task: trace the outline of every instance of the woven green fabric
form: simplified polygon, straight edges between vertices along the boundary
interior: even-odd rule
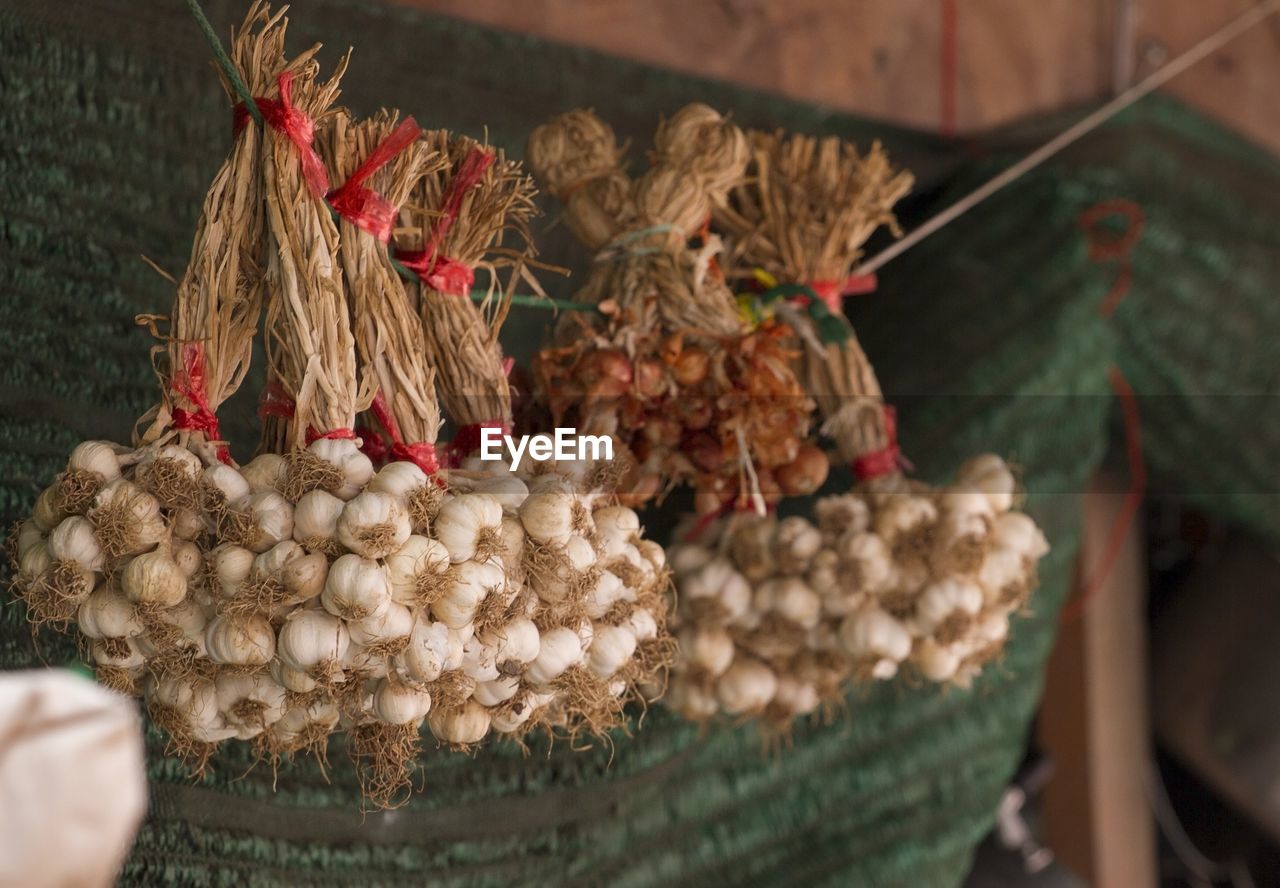
[[[856,303],[854,318],[891,397],[901,403],[903,445],[926,477],[943,478],[967,455],[987,449],[1014,455],[1024,469],[1030,507],[1053,543],[1030,617],[1017,621],[1007,658],[968,692],[886,685],[850,698],[848,714],[827,725],[801,725],[785,753],[765,755],[751,727],[699,732],[658,709],[605,749],[487,747],[473,758],[431,751],[420,763],[427,790],[402,811],[359,815],[357,784],[338,741],[327,778],[310,762],[251,771],[242,747],[221,753],[212,775],[193,785],[151,735],[152,810],[124,871],[125,884],[256,885],[345,884],[797,884],[957,885],[1019,759],[1077,547],[1078,490],[1104,448],[1105,371],[1115,352],[1111,333],[1095,314],[1110,275],[1085,261],[1071,203],[1052,187],[1036,192],[1044,249],[1022,252],[1009,201],[993,203],[885,272],[880,293]],[[143,13],[121,0],[48,5],[21,2],[0,13],[0,513],[6,522],[24,513],[79,439],[123,437],[154,396],[146,339],[132,315],[166,308],[166,285],[135,257],[143,251],[169,270],[181,270],[201,195],[227,143],[226,111],[180,4],[159,4]],[[593,104],[638,137],[664,112],[693,97],[737,109],[738,120],[867,138],[879,128],[772,99],[491,31],[368,4],[319,0],[298,11],[296,47],[315,35],[360,49],[345,97],[359,110],[395,103],[432,124],[489,130],[495,142],[513,147],[539,118],[574,104]],[[64,639],[45,635],[34,648],[19,605],[0,609],[0,668],[64,662],[73,654]],[[928,140],[889,132],[890,148],[913,167],[942,169],[941,151]],[[525,312],[508,328],[513,351],[538,341],[545,318]],[[244,441],[252,405],[241,404],[226,426]],[[214,21],[227,23],[233,3],[214,3]]]
[[[1125,199],[1141,206],[1146,226],[1132,253],[1132,286],[1116,311],[1117,361],[1136,395],[1153,496],[1180,500],[1273,539],[1280,539],[1280,476],[1274,455],[1280,450],[1280,363],[1273,348],[1280,334],[1280,161],[1171,99],[1151,97],[1020,186],[1029,193],[1054,191],[1079,211],[1103,200]],[[1010,201],[1010,229],[1023,228],[1017,251],[1047,254],[1051,261],[1065,261],[1074,248],[1040,225],[1042,204]],[[949,191],[955,197],[1013,161],[1021,147],[988,160],[957,179]]]

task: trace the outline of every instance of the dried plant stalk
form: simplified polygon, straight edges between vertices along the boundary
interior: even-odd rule
[[[469,138],[437,130],[424,135],[425,143],[448,162],[426,173],[415,188],[402,219],[407,223],[398,242],[416,256],[421,278],[417,296],[428,359],[437,369],[441,399],[452,419],[462,425],[511,422],[511,400],[498,335],[509,308],[508,287],[521,276],[532,251],[528,222],[535,212],[533,182],[518,162],[507,159],[502,152]],[[482,309],[469,298],[470,283],[477,268],[489,274],[489,291]],[[511,270],[506,288],[499,284],[499,268]],[[500,246],[510,232],[518,245],[510,249]]]
[[[156,421],[143,437],[143,442],[155,441],[171,427],[175,408],[193,416],[205,412],[211,420],[220,405],[240,387],[249,369],[253,341],[262,307],[265,254],[263,250],[265,218],[260,170],[263,138],[259,128],[245,125],[236,135],[229,156],[215,175],[203,203],[186,272],[178,286],[171,317],[162,403],[154,412]],[[229,56],[252,94],[260,95],[275,87],[277,77],[284,69],[283,52],[285,29],[282,13],[271,15],[264,0],[253,3],[232,40]],[[199,450],[212,431],[194,426],[183,431],[186,445]],[[234,103],[239,101],[234,89],[223,74],[222,86]]]
[[[293,403],[293,415],[287,424],[286,443],[291,449],[305,445],[308,432],[323,434],[353,428],[356,413],[369,403],[370,395],[357,389],[355,346],[341,272],[338,229],[323,198],[309,185],[299,146],[285,134],[267,126],[263,167],[268,215],[269,252],[267,271],[267,352],[271,374]],[[347,63],[345,56],[331,79],[318,83],[318,64],[311,60],[292,67],[292,106],[321,130],[339,93],[338,85]]]
[[[402,438],[409,443],[434,443],[441,423],[433,361],[425,360],[426,347],[421,323],[412,308],[402,279],[389,260],[386,246],[375,234],[344,218],[340,223],[341,255],[351,308],[360,367],[368,387],[381,394]],[[384,110],[370,120],[355,122],[346,113],[335,114],[324,135],[333,182],[345,183],[398,127],[397,114]],[[394,218],[421,176],[443,165],[445,159],[417,138],[367,178],[363,185],[387,202]]]
[[[910,173],[894,170],[878,141],[866,154],[839,138],[752,132],[751,141],[752,165],[746,180],[733,189],[728,202],[716,209],[716,221],[732,240],[731,254],[743,275],[760,268],[781,283],[803,284],[836,297],[860,256],[863,244],[881,224],[898,233],[892,207],[914,183]],[[881,450],[890,443],[879,382],[849,324],[840,316],[849,338],[817,347],[817,336],[805,336],[811,343],[797,360],[797,372],[825,418],[824,433],[835,439],[842,457],[849,460]]]

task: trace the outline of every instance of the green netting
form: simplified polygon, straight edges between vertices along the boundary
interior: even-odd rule
[[[1097,202],[1118,198],[1138,203],[1146,224],[1132,255],[1132,285],[1113,319],[1118,336],[1117,361],[1138,398],[1145,455],[1155,496],[1180,499],[1274,539],[1280,538],[1280,478],[1275,455],[1280,449],[1280,364],[1273,344],[1280,335],[1280,223],[1280,161],[1174,101],[1153,96],[1054,164],[1033,174],[1017,193],[1059,194],[1063,203],[1082,210]],[[1018,252],[1067,250],[1054,231],[1041,228],[1042,202],[1010,200],[1010,227],[1024,227]],[[956,181],[950,193],[957,196],[1016,157],[1010,153],[992,159]]]
[[[857,303],[854,317],[890,396],[902,406],[902,443],[925,477],[943,477],[968,455],[985,448],[1013,455],[1024,468],[1031,509],[1053,543],[1032,615],[1016,623],[1007,658],[968,692],[884,686],[850,699],[848,714],[829,725],[802,725],[786,753],[767,757],[750,727],[699,733],[657,709],[609,750],[488,748],[473,757],[429,752],[420,763],[427,790],[402,811],[360,816],[356,782],[338,742],[327,778],[313,763],[250,771],[244,749],[222,753],[213,775],[193,785],[151,736],[152,809],[123,875],[127,884],[255,885],[340,884],[764,884],[957,885],[1020,756],[1077,546],[1078,490],[1103,451],[1112,334],[1095,313],[1111,274],[1085,261],[1070,184],[1047,183],[993,203],[885,271],[880,292]],[[22,514],[82,437],[122,438],[153,396],[146,336],[132,325],[134,313],[166,308],[166,286],[136,258],[143,251],[169,270],[181,269],[202,191],[226,146],[228,120],[197,38],[177,3],[138,5],[119,0],[40,5],[23,0],[0,13],[0,519]],[[486,122],[495,142],[514,148],[538,119],[574,104],[595,104],[627,133],[644,134],[658,114],[694,97],[736,109],[740,121],[868,138],[883,128],[765,97],[522,38],[369,4],[318,0],[299,11],[295,47],[316,36],[359,49],[345,97],[358,111],[395,103],[425,122],[478,132]],[[37,652],[16,605],[0,609],[0,668],[70,659],[66,642],[43,635]],[[947,165],[929,139],[888,132],[896,156],[925,172]],[[518,353],[539,341],[546,318],[526,311],[509,325],[508,345]],[[1037,203],[1036,249],[1022,249],[1026,227],[1012,212],[1029,193]],[[242,404],[227,426],[245,437],[251,405]],[[239,3],[210,3],[216,23],[226,24]]]

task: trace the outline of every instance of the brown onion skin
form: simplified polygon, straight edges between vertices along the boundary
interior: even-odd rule
[[[826,480],[829,472],[829,461],[821,449],[811,444],[803,444],[794,460],[772,470],[782,493],[788,496],[807,496],[819,489]]]

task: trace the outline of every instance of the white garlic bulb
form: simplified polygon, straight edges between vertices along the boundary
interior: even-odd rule
[[[802,680],[793,675],[783,673],[778,675],[777,687],[772,703],[792,717],[804,716],[813,712],[821,705],[821,699],[817,688],[813,683]]]
[[[336,467],[342,475],[342,481],[339,487],[331,492],[339,498],[347,502],[358,494],[368,485],[374,474],[372,462],[359,448],[358,441],[351,439],[319,438],[307,447],[307,451],[313,456]]]
[[[982,590],[976,583],[955,577],[948,577],[931,583],[924,588],[916,604],[915,619],[917,624],[925,634],[932,634],[940,629],[949,620],[957,618],[971,618],[979,612],[984,603]]]
[[[284,665],[280,660],[276,658],[268,666],[268,670],[273,679],[287,690],[299,694],[308,694],[319,688],[319,683],[307,673]]]
[[[630,589],[612,572],[605,570],[598,573],[594,583],[589,587],[585,600],[587,616],[595,620],[603,617],[618,602],[629,599],[634,600],[634,591]]]
[[[236,738],[244,740],[251,739],[281,719],[287,707],[285,690],[264,673],[248,674],[223,674],[214,679],[218,708],[228,727],[236,730]]]
[[[559,603],[585,582],[587,574],[596,563],[596,553],[589,540],[581,536],[571,535],[561,549],[553,550],[551,566],[530,571],[529,582],[534,591],[542,600],[552,604]]]
[[[54,561],[69,561],[80,565],[87,570],[96,572],[102,570],[105,559],[93,525],[88,519],[80,516],[72,516],[65,519],[50,532],[47,543],[50,558]]]
[[[439,541],[416,535],[410,535],[398,550],[386,558],[385,562],[393,598],[396,602],[409,606],[417,606],[435,599],[442,587],[444,574],[449,570],[451,564],[448,551]]]
[[[674,680],[669,690],[667,700],[668,705],[688,721],[702,721],[715,717],[719,712],[719,704],[712,690],[685,680]]]
[[[420,619],[415,623],[406,647],[397,658],[398,667],[410,679],[422,682],[432,682],[445,671],[460,668],[463,656],[463,640],[443,623]]]
[[[999,516],[994,523],[992,530],[992,537],[995,545],[1014,551],[1027,558],[1037,560],[1049,552],[1048,543],[1043,533],[1037,526],[1031,517],[1022,512],[1009,512]]]
[[[280,570],[280,578],[288,594],[285,604],[299,604],[310,600],[321,594],[327,578],[329,565],[326,557],[320,551],[294,556],[288,560]]]
[[[387,494],[395,498],[402,506],[407,504],[409,498],[413,493],[431,482],[425,472],[413,461],[398,460],[385,464],[373,477],[366,489],[367,491]]]
[[[741,715],[760,712],[770,703],[776,694],[778,682],[777,675],[765,664],[751,657],[740,657],[716,680],[716,696],[722,709],[729,715]]]
[[[538,656],[541,644],[539,631],[533,621],[527,618],[517,618],[504,625],[487,631],[481,640],[485,646],[495,651],[495,663],[500,667],[529,664]]]
[[[225,502],[229,504],[245,498],[254,492],[249,482],[241,472],[230,466],[222,463],[216,463],[203,470],[203,478],[207,486],[220,492]]]
[[[291,613],[280,629],[277,645],[277,654],[282,664],[288,668],[314,676],[319,672],[326,675],[331,674],[344,657],[351,640],[350,632],[343,621],[323,610],[317,609],[299,609]]]
[[[411,528],[408,514],[396,499],[389,494],[366,491],[356,495],[347,502],[337,523],[337,535],[340,542],[349,550],[363,557],[373,559],[383,558],[397,551],[411,535]]]
[[[182,677],[168,675],[150,683],[146,695],[149,701],[168,708],[181,715],[191,728],[215,729],[222,727],[223,721],[219,707],[215,683],[211,680],[195,676]]]
[[[680,634],[679,639],[682,659],[690,666],[714,678],[722,674],[729,668],[735,656],[735,644],[730,634],[723,627],[709,626],[686,627]]]
[[[468,700],[461,709],[433,710],[428,716],[428,724],[434,736],[442,742],[460,746],[467,746],[480,742],[490,730],[490,714],[486,708],[474,700]]]
[[[204,557],[197,545],[188,541],[181,541],[174,544],[170,552],[170,556],[188,581],[199,571],[204,561]]]
[[[205,643],[210,659],[218,663],[233,665],[266,665],[275,654],[275,634],[269,622],[265,617],[256,614],[248,616],[219,615],[210,621],[206,630]]]
[[[565,670],[581,661],[583,657],[582,643],[577,632],[565,627],[558,627],[541,634],[539,651],[538,655],[529,666],[526,675],[529,682],[536,686],[548,684],[563,674]]]
[[[378,616],[391,604],[391,591],[386,569],[378,562],[363,558],[355,554],[347,554],[340,557],[330,566],[320,598],[324,608],[334,615],[350,621],[362,620]]]
[[[223,596],[232,598],[239,592],[241,585],[252,573],[255,557],[254,553],[242,547],[230,544],[221,544],[212,551],[210,559],[214,575]]]
[[[502,547],[501,527],[503,514],[501,505],[496,498],[486,494],[464,494],[448,498],[441,507],[434,523],[435,536],[449,552],[451,559],[455,564],[472,560],[486,560],[499,553]]]
[[[294,518],[292,505],[281,495],[274,492],[261,492],[252,494],[235,502],[233,508],[250,516],[254,526],[250,539],[246,540],[247,548],[258,553],[264,552],[279,543],[292,537]]]
[[[472,620],[480,603],[490,594],[502,594],[506,588],[506,575],[501,565],[493,562],[466,561],[454,566],[448,578],[442,597],[431,605],[431,615],[453,628],[459,628]]]
[[[421,722],[431,710],[431,696],[425,687],[404,681],[387,678],[379,682],[373,696],[373,713],[378,720],[384,723],[394,725],[406,725]]]
[[[906,627],[891,615],[879,608],[869,607],[848,616],[841,624],[839,632],[840,641],[845,650],[857,660],[870,663],[872,677],[880,679],[892,678],[896,674],[898,665],[910,655],[912,647],[912,638]]]
[[[596,629],[593,640],[587,653],[586,664],[588,670],[598,677],[604,679],[610,678],[630,660],[636,649],[637,644],[635,636],[624,626],[610,626],[606,625]]]
[[[241,468],[240,473],[253,493],[278,492],[284,483],[286,472],[286,460],[282,455],[271,453],[265,453],[257,456]]]
[[[293,538],[301,544],[311,547],[325,547],[337,538],[338,523],[345,507],[344,501],[325,490],[318,489],[307,492],[299,499],[294,511]]]
[[[533,492],[527,494],[519,509],[520,520],[529,538],[537,543],[557,547],[565,545],[574,532],[573,521],[573,507],[575,500],[572,486],[567,481],[556,479],[538,485]]]
[[[132,672],[141,669],[145,664],[146,658],[139,648],[135,637],[123,638],[123,644],[115,643],[108,645],[105,639],[95,639],[90,646],[90,656],[98,666],[113,667]]]
[[[90,639],[133,637],[143,634],[144,627],[132,603],[120,593],[113,590],[106,584],[100,584],[80,606],[77,615],[77,622],[80,629]]]
[[[655,639],[658,635],[658,623],[652,612],[646,608],[635,608],[629,616],[626,624],[639,643]]]
[[[956,487],[978,491],[986,496],[995,512],[1001,513],[1009,511],[1012,507],[1017,488],[1016,479],[1004,460],[993,454],[984,454],[968,460],[960,469],[956,478]]]
[[[528,486],[518,477],[510,474],[502,474],[486,478],[476,485],[474,492],[493,496],[501,505],[505,512],[510,515],[518,513],[529,494]]]
[[[56,527],[70,514],[62,506],[62,500],[56,485],[45,489],[38,495],[33,509],[32,520],[38,528],[47,533]]]
[[[520,682],[518,676],[501,676],[491,681],[477,683],[472,699],[484,706],[492,708],[496,707],[515,696],[520,688]]]
[[[130,600],[140,605],[167,608],[180,604],[186,596],[187,582],[186,576],[164,547],[151,552],[135,556],[125,566],[120,578],[121,589]]]
[[[349,627],[352,640],[357,644],[366,647],[394,642],[400,639],[407,639],[411,636],[416,620],[415,614],[407,607],[392,601],[381,614],[361,620],[350,622]]]
[[[97,441],[85,441],[76,446],[69,457],[68,469],[92,473],[100,476],[104,482],[110,482],[120,477],[120,462],[115,446],[109,442]]]

